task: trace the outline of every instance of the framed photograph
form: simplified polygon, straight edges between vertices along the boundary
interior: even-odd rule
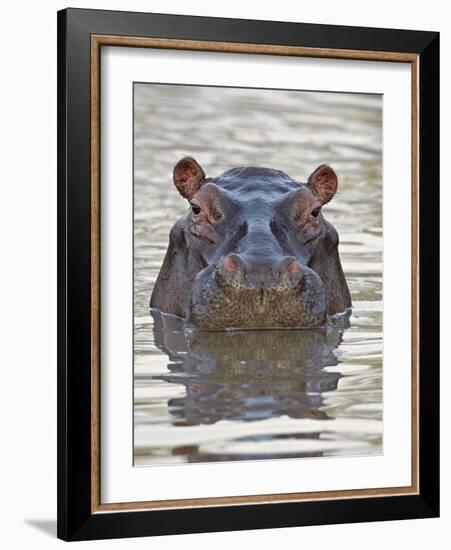
[[[432,517],[439,515],[438,207],[439,198],[439,34],[430,32],[88,10],[68,9],[58,13],[58,237],[59,241],[58,494],[58,537],[74,540]]]

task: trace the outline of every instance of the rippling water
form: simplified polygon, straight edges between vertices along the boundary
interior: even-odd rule
[[[368,455],[382,453],[382,96],[370,95],[135,84],[134,231],[134,373],[135,465],[143,465],[306,456]],[[339,192],[323,211],[340,233],[340,257],[352,296],[353,308],[350,318],[339,318],[322,330],[229,332],[225,333],[186,333],[182,322],[174,317],[148,311],[149,298],[167,247],[169,229],[188,207],[172,185],[172,167],[184,155],[194,156],[212,177],[239,165],[260,165],[280,169],[302,182],[320,163],[330,163],[339,175]]]

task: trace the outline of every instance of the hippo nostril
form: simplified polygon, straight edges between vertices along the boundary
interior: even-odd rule
[[[233,259],[229,257],[226,257],[223,262],[223,266],[226,272],[236,272],[237,268],[237,267]]]
[[[226,272],[231,273],[235,273],[239,271],[242,267],[243,263],[239,256],[235,254],[231,254],[227,256],[226,256],[223,261],[223,267]]]
[[[299,261],[295,258],[291,256],[287,256],[289,257],[284,258],[279,265],[279,272],[282,276],[285,273],[293,274],[300,273],[302,268]]]
[[[300,264],[297,260],[293,260],[288,264],[287,269],[288,273],[297,273],[301,271],[301,268]]]

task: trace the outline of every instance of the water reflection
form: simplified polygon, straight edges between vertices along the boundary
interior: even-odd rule
[[[328,415],[319,409],[323,403],[322,393],[336,389],[340,374],[335,372],[327,372],[322,368],[337,365],[337,358],[334,351],[341,342],[345,319],[339,325],[322,329],[215,332],[184,333],[182,321],[172,316],[162,315],[156,310],[151,313],[154,320],[154,336],[156,345],[169,356],[168,373],[154,378],[184,386],[186,395],[168,399],[169,410],[177,425],[213,424],[221,420],[248,421],[262,420],[285,415],[291,418],[302,418],[327,419]]]

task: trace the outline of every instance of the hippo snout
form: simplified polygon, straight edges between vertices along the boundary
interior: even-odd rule
[[[288,257],[278,261],[272,266],[250,266],[246,259],[235,254],[231,254],[222,259],[215,269],[208,268],[199,274],[194,285],[192,302],[190,310],[189,322],[198,329],[209,330],[220,330],[236,328],[275,328],[316,327],[324,325],[327,317],[327,306],[324,286],[317,274],[294,258]]]
[[[235,289],[240,288],[246,289],[271,290],[276,290],[283,291],[284,289],[295,288],[299,286],[303,277],[303,272],[300,264],[298,260],[292,256],[286,256],[281,259],[266,261],[258,261],[233,253],[228,255],[219,263],[218,270],[218,276],[222,285],[226,286],[228,285]]]

